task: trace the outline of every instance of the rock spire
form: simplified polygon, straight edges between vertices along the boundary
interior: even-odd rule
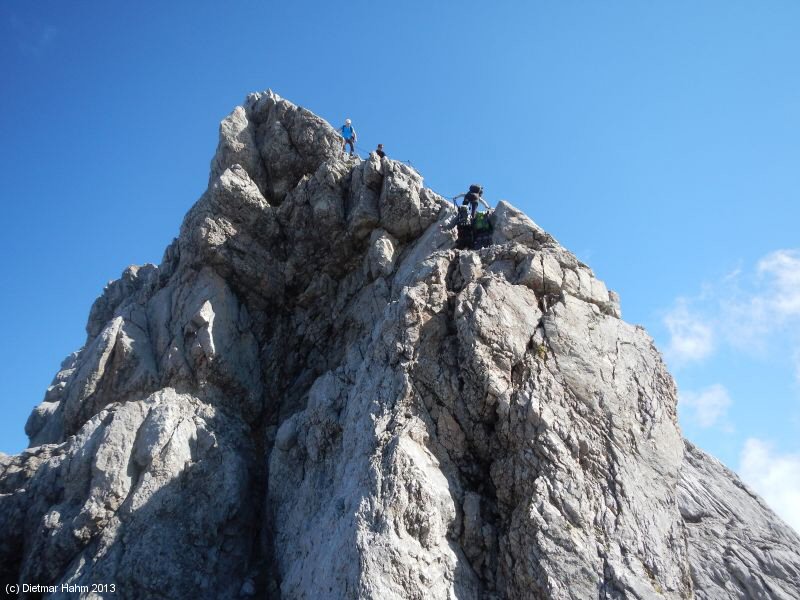
[[[251,95],[223,121],[207,190],[190,211],[160,264],[129,268],[105,289],[90,310],[85,346],[67,358],[26,425],[31,447],[16,456],[0,455],[0,572],[4,583],[116,587],[82,595],[93,598],[471,599],[800,598],[800,538],[732,473],[683,439],[676,420],[676,387],[648,333],[621,320],[619,298],[570,252],[513,206],[502,201],[495,209],[492,245],[479,251],[455,250],[454,207],[430,189],[414,169],[387,158],[350,159],[342,154],[338,135],[325,121],[268,91]]]

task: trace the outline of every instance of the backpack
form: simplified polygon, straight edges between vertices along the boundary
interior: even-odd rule
[[[478,202],[479,197],[480,197],[478,193],[470,191],[470,192],[465,195],[464,198],[464,204],[477,204]]]
[[[488,219],[488,214],[484,212],[480,212],[476,214],[474,222],[474,229],[477,231],[487,231],[487,232],[491,230],[491,225]]]

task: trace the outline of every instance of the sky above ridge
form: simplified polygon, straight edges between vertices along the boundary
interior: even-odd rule
[[[295,2],[272,6],[256,1],[139,3],[0,0],[0,202],[3,218],[0,311],[0,452],[18,452],[27,445],[23,425],[66,356],[83,345],[89,308],[105,284],[130,264],[158,263],[186,211],[205,189],[219,121],[250,92],[269,88],[337,125],[350,116],[358,132],[363,155],[381,141],[391,157],[411,161],[435,191],[450,197],[480,181],[491,203],[504,198],[519,206],[621,294],[624,319],[648,328],[678,384],[680,420],[685,436],[736,470],[797,530],[800,526],[800,153],[800,2],[554,2],[366,3]]]

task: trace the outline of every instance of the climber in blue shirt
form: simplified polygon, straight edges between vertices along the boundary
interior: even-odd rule
[[[341,134],[343,138],[342,152],[344,151],[347,145],[350,144],[350,155],[352,156],[354,153],[354,145],[357,139],[357,136],[355,130],[352,126],[351,120],[347,118],[344,125],[340,129]]]

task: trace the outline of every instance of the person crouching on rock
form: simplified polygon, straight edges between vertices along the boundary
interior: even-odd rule
[[[482,198],[483,188],[480,184],[474,184],[470,186],[468,193],[458,195],[453,198],[454,201],[460,198],[464,198],[462,206],[466,206],[469,205],[471,210],[471,218],[474,219],[479,202],[483,204],[489,211],[491,208],[487,202]]]
[[[377,157],[382,158],[386,156],[385,152],[383,148],[383,144],[379,143],[377,146],[376,150],[374,152],[379,156]]]
[[[350,147],[350,156],[354,155],[354,145],[357,139],[357,136],[355,130],[352,126],[351,119],[347,118],[344,125],[339,129],[343,138],[342,151],[344,152],[348,143]]]

